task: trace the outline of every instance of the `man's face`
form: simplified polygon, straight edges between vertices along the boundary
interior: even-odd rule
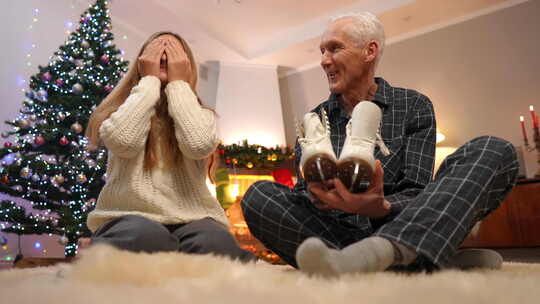
[[[330,91],[333,93],[347,94],[361,83],[362,77],[365,77],[370,64],[366,60],[366,48],[359,46],[359,43],[351,39],[345,30],[350,20],[338,20],[332,24],[330,26],[323,35],[320,45],[321,55],[321,65],[327,76]]]

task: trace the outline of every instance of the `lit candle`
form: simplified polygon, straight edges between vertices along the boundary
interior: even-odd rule
[[[525,126],[524,117],[522,116],[520,116],[520,120],[521,128],[525,144],[526,145],[528,145],[528,140]]]
[[[539,126],[538,118],[534,110],[534,108],[531,104],[530,107],[530,111],[533,121],[533,126],[534,128],[538,128]]]

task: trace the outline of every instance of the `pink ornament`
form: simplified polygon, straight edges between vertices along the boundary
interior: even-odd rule
[[[65,137],[63,137],[59,139],[59,144],[63,146],[67,145],[69,144],[69,140]]]
[[[38,136],[34,139],[34,143],[39,146],[44,144],[45,142],[45,138],[42,136]]]
[[[107,92],[111,92],[113,89],[113,87],[112,86],[108,84],[108,86],[107,84],[104,88]]]
[[[56,85],[58,86],[62,86],[64,83],[65,82],[61,79],[57,79],[56,81]]]
[[[109,63],[109,57],[106,55],[102,55],[104,56],[101,56],[100,60],[105,64]]]
[[[11,142],[7,141],[4,143],[4,147],[7,148],[11,148],[13,145]]]
[[[45,81],[50,81],[52,79],[52,75],[48,72],[44,73],[42,76],[42,80]]]

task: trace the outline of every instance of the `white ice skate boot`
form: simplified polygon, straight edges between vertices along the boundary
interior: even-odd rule
[[[330,135],[330,127],[326,113],[323,109],[321,112],[322,119],[322,123],[317,114],[312,112],[305,114],[302,125],[297,124],[298,141],[302,149],[302,153],[300,163],[301,172],[306,182],[323,182],[336,177],[337,168],[336,167],[336,157],[331,144]]]
[[[356,193],[365,191],[372,179],[375,171],[375,163],[374,152],[375,144],[378,144],[383,154],[387,155],[390,153],[379,134],[380,123],[382,115],[380,108],[372,102],[368,101],[362,101],[355,106],[352,113],[351,118],[346,127],[346,138],[339,159],[337,167],[338,173],[338,177],[348,189],[351,192]]]

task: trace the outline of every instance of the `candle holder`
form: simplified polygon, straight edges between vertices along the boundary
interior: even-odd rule
[[[536,128],[533,128],[533,135],[534,147],[531,147],[527,141],[525,143],[526,150],[529,152],[535,151],[536,149],[537,155],[537,160],[538,168],[536,173],[534,177],[536,178],[540,178],[540,132],[538,127],[534,127]]]

